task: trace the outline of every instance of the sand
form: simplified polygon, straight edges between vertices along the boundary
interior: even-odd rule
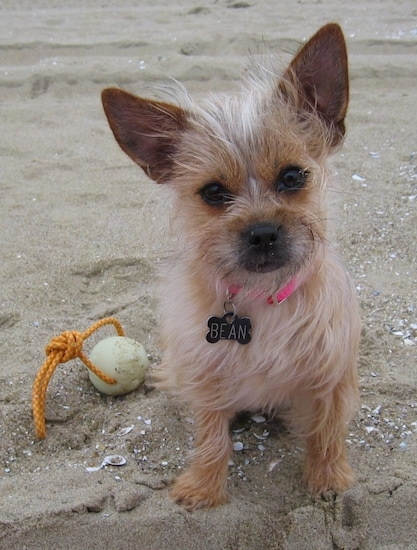
[[[417,249],[416,242],[417,168],[417,8],[414,0],[297,1],[151,1],[95,3],[91,1],[2,0],[0,11],[0,228],[1,257],[0,270],[0,548],[27,549],[261,549],[359,549],[400,550],[417,548]],[[107,125],[100,102],[101,88],[115,85],[150,96],[152,87],[176,78],[198,97],[213,90],[232,90],[248,59],[271,51],[286,63],[299,44],[327,21],[337,21],[344,27],[350,51],[351,97],[346,145],[333,162],[340,186],[335,228],[340,247],[355,279],[364,323],[359,369],[363,405],[349,429],[348,454],[358,476],[357,486],[343,494],[312,500],[301,483],[302,448],[293,442],[278,420],[241,418],[232,438],[244,444],[244,451],[235,451],[229,477],[230,503],[217,509],[189,513],[170,501],[168,485],[183,468],[192,445],[192,423],[187,411],[181,411],[148,383],[125,397],[103,397],[90,384],[86,367],[77,359],[59,366],[50,382],[47,401],[47,438],[37,441],[31,413],[31,388],[50,338],[65,330],[85,331],[96,320],[114,314],[124,326],[127,335],[145,344],[152,366],[160,361],[156,288],[158,264],[165,256],[167,191],[149,181],[118,148]],[[127,465],[88,471],[112,453],[125,456]],[[87,353],[98,340],[115,333],[105,327],[84,345]],[[134,427],[124,436],[123,428]]]

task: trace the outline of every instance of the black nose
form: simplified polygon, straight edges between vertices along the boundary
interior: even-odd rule
[[[291,256],[291,249],[289,236],[287,231],[282,226],[268,222],[250,225],[241,234],[240,263],[246,270],[259,273],[266,273],[277,270],[287,264]]]
[[[279,239],[280,231],[280,227],[278,226],[267,223],[256,224],[249,227],[243,234],[243,238],[250,246],[253,250],[257,250],[267,252],[275,248]]]

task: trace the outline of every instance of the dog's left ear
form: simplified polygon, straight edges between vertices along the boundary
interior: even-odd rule
[[[340,26],[335,23],[330,23],[321,28],[299,51],[292,61],[285,74],[281,85],[285,92],[286,82],[295,87],[297,97],[296,102],[301,115],[305,112],[314,112],[324,121],[330,130],[332,147],[339,144],[345,133],[344,120],[347,110],[349,96],[348,65],[345,40]]]
[[[173,157],[178,139],[186,124],[186,113],[180,108],[167,103],[141,98],[120,89],[110,88],[102,91],[102,100],[105,113],[116,140],[125,153],[145,171],[148,176],[158,183],[169,181],[174,163]]]

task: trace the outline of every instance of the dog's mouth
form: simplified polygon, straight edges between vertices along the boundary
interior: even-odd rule
[[[270,273],[275,271],[279,269],[284,266],[286,262],[280,261],[267,261],[256,263],[245,261],[245,269],[248,271],[261,274]]]
[[[252,273],[257,273],[261,274],[274,272],[288,264],[289,260],[282,257],[277,258],[273,257],[261,261],[257,258],[249,257],[245,258],[242,264],[244,268]]]

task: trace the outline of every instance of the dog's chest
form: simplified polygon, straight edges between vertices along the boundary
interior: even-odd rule
[[[280,320],[279,311],[273,306],[268,306],[266,312],[248,312],[248,316],[242,316],[246,323],[233,327],[222,327],[222,317],[218,317],[217,326],[213,328],[213,318],[201,317],[195,325],[193,335],[187,330],[181,332],[181,327],[177,325],[176,332],[178,340],[175,348],[182,351],[181,356],[177,356],[175,362],[180,386],[189,386],[195,389],[198,384],[203,393],[210,387],[210,396],[216,395],[217,405],[221,407],[230,406],[236,409],[256,409],[260,407],[273,407],[285,402],[297,385],[299,378],[297,374],[302,366],[300,360],[294,361],[291,344],[291,331],[284,320]],[[241,343],[238,338],[227,338],[228,330],[235,330],[237,335],[240,329],[247,336],[246,330],[251,330],[250,342]],[[246,326],[250,319],[250,329]],[[216,338],[206,338],[214,334]],[[224,338],[217,338],[222,333]]]

